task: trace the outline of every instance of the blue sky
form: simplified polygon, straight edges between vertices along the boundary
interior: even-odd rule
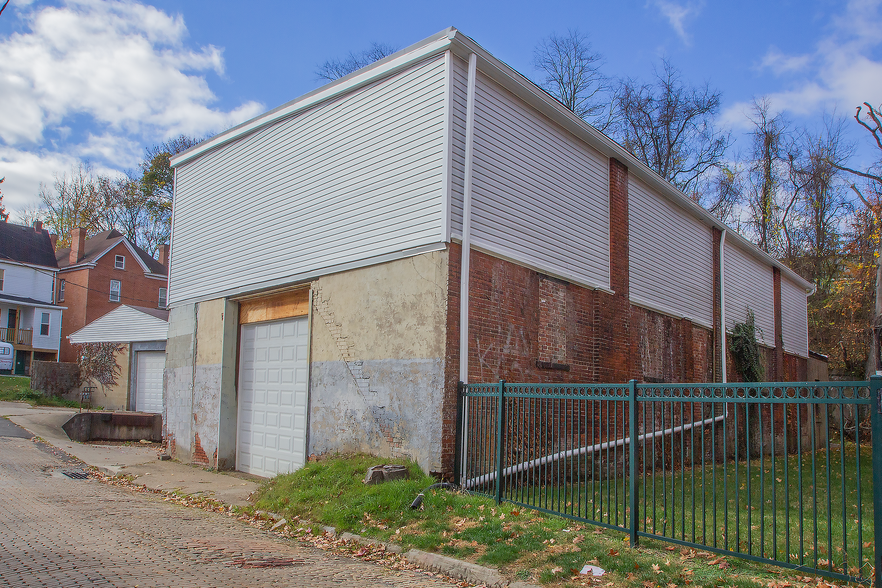
[[[737,137],[746,127],[745,110],[753,97],[766,95],[797,124],[818,125],[825,112],[851,117],[860,101],[882,102],[882,0],[722,1],[652,0],[643,1],[443,2],[275,2],[256,0],[250,2],[165,0],[146,2],[12,0],[0,19],[0,175],[7,178],[2,187],[5,206],[13,211],[36,204],[40,182],[48,183],[80,161],[89,160],[98,172],[112,173],[136,167],[146,147],[182,132],[195,135],[220,131],[318,87],[314,72],[323,60],[367,48],[373,40],[402,48],[449,26],[456,26],[496,56],[531,78],[536,76],[531,64],[533,48],[546,35],[578,27],[606,59],[603,71],[609,76],[647,78],[661,57],[668,57],[692,84],[709,83],[723,92],[724,107],[721,120]],[[867,166],[878,154],[853,122],[850,138],[861,146],[853,163]]]

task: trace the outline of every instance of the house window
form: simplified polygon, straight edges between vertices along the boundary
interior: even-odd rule
[[[66,280],[62,279],[59,283],[58,294],[58,301],[60,302],[64,301]]]
[[[115,268],[118,269],[124,269],[125,267],[125,256],[121,255],[116,255],[115,258]]]
[[[0,291],[4,290],[3,289],[4,279],[4,274],[5,270],[1,269],[0,270]]]
[[[109,298],[111,302],[119,302],[121,295],[121,285],[120,281],[116,280],[111,280],[110,283],[110,298]]]
[[[47,312],[43,312],[41,317],[40,334],[42,336],[49,336],[49,328],[50,314]]]
[[[159,288],[159,292],[158,305],[159,308],[165,308],[167,305],[167,288]]]

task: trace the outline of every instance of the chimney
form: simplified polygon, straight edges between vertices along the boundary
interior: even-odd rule
[[[170,246],[167,244],[163,244],[159,246],[157,253],[158,255],[158,260],[161,265],[168,267],[169,261],[169,252]]]
[[[35,220],[33,224],[34,231],[39,234],[42,233],[42,221],[38,220]]]
[[[52,245],[53,251],[57,250],[57,245],[58,235],[56,234],[50,234],[50,240]]]
[[[70,266],[79,262],[85,255],[85,248],[86,230],[83,228],[74,228],[71,232],[71,245],[69,259]]]

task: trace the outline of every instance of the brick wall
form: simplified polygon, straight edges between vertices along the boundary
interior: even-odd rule
[[[142,267],[137,259],[123,243],[120,243],[98,260],[96,267],[63,271],[58,274],[59,279],[66,279],[65,300],[59,303],[67,308],[63,312],[61,338],[60,361],[76,361],[76,352],[67,339],[70,334],[123,304],[153,308],[158,308],[159,289],[167,287],[167,279],[151,278],[146,276]],[[121,282],[120,302],[110,302],[110,280],[117,280]],[[125,255],[125,268],[121,270],[114,267],[115,255]]]

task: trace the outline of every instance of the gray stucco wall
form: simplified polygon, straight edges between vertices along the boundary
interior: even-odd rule
[[[182,461],[194,462],[224,469],[235,468],[236,417],[235,370],[237,332],[237,303],[221,299],[173,308],[170,314],[165,376],[165,436],[173,456]]]
[[[163,435],[172,457],[187,462],[192,461],[192,441],[191,434],[192,412],[192,402],[196,322],[195,317],[196,305],[186,305],[170,309],[164,380]]]
[[[384,264],[323,277],[313,283],[313,304],[311,328],[310,419],[309,454],[362,452],[387,457],[402,456],[415,459],[425,471],[441,470],[441,409],[444,374],[446,321],[447,251],[438,251]]]
[[[416,460],[425,471],[441,470],[441,411],[446,333],[447,251],[440,251],[323,277],[313,282],[310,330],[310,365],[308,454],[363,452],[385,457],[402,456]],[[170,312],[165,379],[165,434],[175,459],[228,469],[235,467],[237,422],[236,361],[238,342],[238,304],[222,299],[177,307]]]

